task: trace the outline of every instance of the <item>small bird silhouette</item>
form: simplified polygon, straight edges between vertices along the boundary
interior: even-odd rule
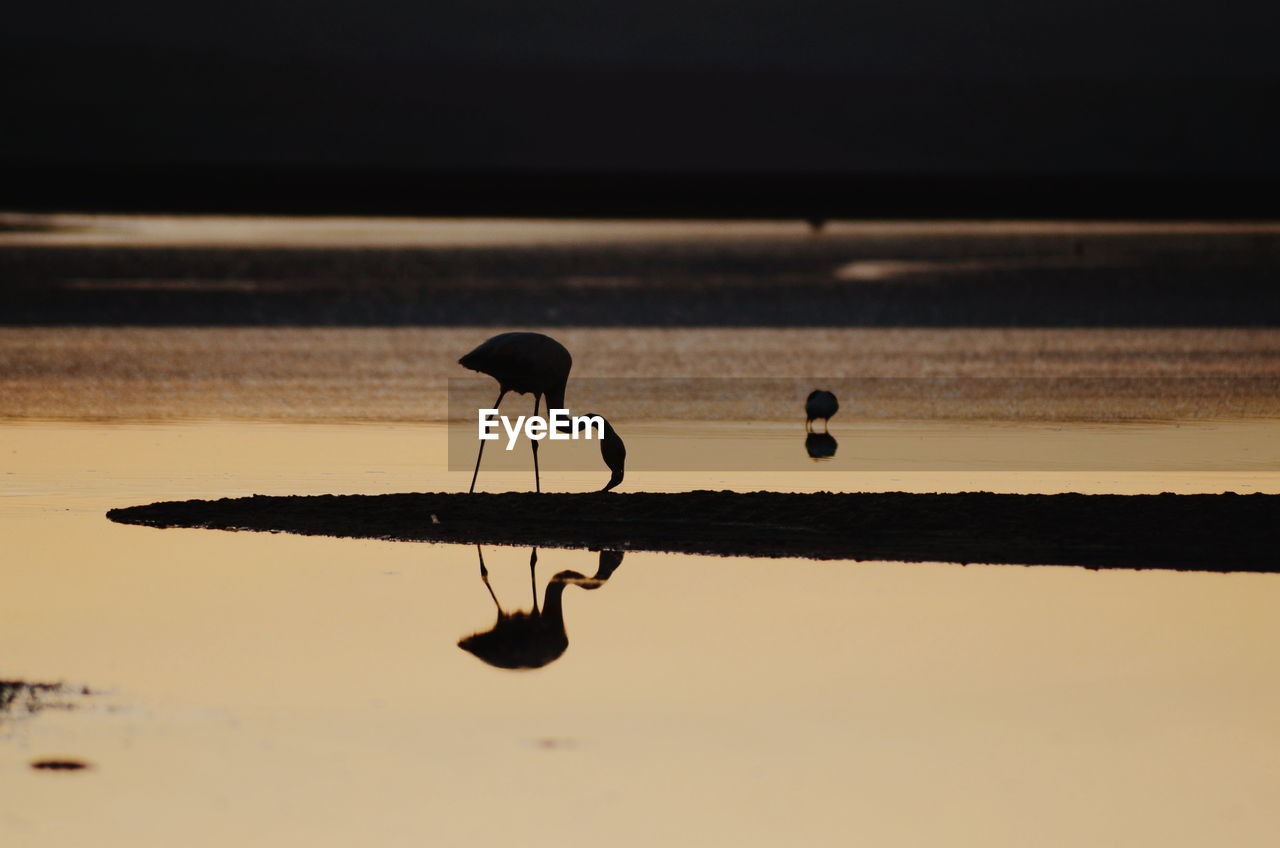
[[[829,391],[823,390],[814,390],[809,395],[805,404],[806,418],[806,430],[811,432],[811,423],[818,419],[824,420],[824,433],[829,425],[829,419],[837,413],[839,405],[835,395]]]
[[[503,398],[509,392],[535,395],[534,415],[538,415],[542,399],[546,397],[548,409],[564,409],[564,396],[572,361],[569,351],[559,342],[543,334],[530,332],[509,332],[492,337],[461,358],[458,363],[469,369],[492,376],[499,384],[500,392],[492,408],[498,408]],[[540,478],[538,466],[538,440],[531,440],[535,473],[535,490],[540,492]],[[470,490],[474,490],[485,442],[481,440]]]
[[[459,647],[473,654],[486,663],[499,668],[522,670],[541,668],[558,659],[569,645],[563,616],[562,595],[567,585],[577,585],[584,589],[593,590],[603,585],[620,565],[625,554],[620,551],[600,551],[597,573],[590,578],[570,570],[558,572],[547,585],[543,605],[539,608],[537,601],[535,571],[537,560],[537,547],[531,550],[530,571],[534,590],[532,611],[504,612],[490,584],[481,549],[477,545],[482,578],[497,608],[497,620],[490,630],[468,636],[458,642]]]

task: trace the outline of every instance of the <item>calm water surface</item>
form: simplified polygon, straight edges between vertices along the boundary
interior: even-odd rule
[[[158,500],[268,494],[464,490],[470,470],[450,470],[444,392],[458,356],[493,331],[485,328],[277,329],[0,328],[0,679],[65,682],[94,690],[72,710],[0,714],[0,834],[5,844],[173,846],[280,845],[515,845],[1270,846],[1279,830],[1280,580],[1276,576],[719,558],[629,552],[600,586],[561,585],[567,649],[537,671],[499,670],[458,647],[459,640],[494,627],[496,613],[473,547],[146,528],[108,523],[108,508]],[[939,414],[909,398],[853,399],[832,423],[837,455],[814,463],[790,406],[743,418],[672,413],[662,396],[645,397],[626,435],[634,463],[622,490],[755,489],[1058,492],[1280,492],[1276,397],[1264,383],[1280,374],[1280,338],[1274,330],[607,330],[556,330],[579,356],[575,377],[1203,377],[1189,398],[1043,397],[1046,415]],[[597,553],[541,549],[531,587],[529,549],[483,548],[495,599],[508,611],[532,609],[561,571],[595,574]],[[555,444],[544,452],[544,485],[559,492],[598,489],[606,474]],[[486,490],[529,488],[526,453],[492,458],[480,480]],[[240,245],[262,229],[215,222],[205,238]],[[88,761],[81,773],[36,772],[28,764],[49,757]],[[157,244],[190,237],[162,220],[148,225]],[[452,240],[510,238],[494,228],[444,234]],[[697,463],[641,461],[663,450]],[[582,238],[548,224],[541,238]]]
[[[490,667],[456,645],[495,621],[474,548],[129,527],[105,521],[106,508],[158,499],[268,493],[383,492],[462,487],[467,475],[445,470],[444,427],[231,422],[118,424],[25,421],[0,426],[6,452],[0,525],[7,547],[0,610],[4,676],[85,684],[100,692],[76,711],[0,719],[0,823],[14,838],[148,845],[420,843],[471,844],[701,843],[916,844],[1268,844],[1280,822],[1272,802],[1280,780],[1271,755],[1280,739],[1280,585],[1272,576],[1103,572],[1070,569],[726,559],[630,553],[603,586],[564,590],[565,653],[545,668],[520,673]],[[1210,490],[1230,483],[1221,474],[1008,473],[1008,487]],[[528,549],[485,548],[494,593],[507,610],[531,608]],[[738,486],[803,489],[854,484],[849,471],[813,473],[803,466]],[[596,572],[595,553],[539,550],[538,595],[559,571]],[[708,485],[706,474],[650,473],[627,481],[647,489]],[[26,764],[44,757],[81,757],[94,768],[75,774],[33,772]],[[591,488],[599,472],[551,472],[556,489]],[[946,479],[922,472],[892,488],[946,489]],[[486,478],[495,489],[526,484],[514,470]],[[1256,474],[1235,481],[1275,491],[1274,475]]]

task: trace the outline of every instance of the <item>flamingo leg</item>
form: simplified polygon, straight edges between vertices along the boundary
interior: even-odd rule
[[[539,440],[535,439],[531,439],[533,458],[535,473],[535,491],[540,494],[540,483],[538,459]],[[535,402],[534,417],[538,416],[540,408],[541,394],[535,394]]]
[[[537,594],[536,574],[537,554],[537,549],[535,546],[531,551],[530,567],[531,585],[534,613],[537,614],[539,609]]]
[[[473,476],[469,490],[469,493],[474,493],[474,489],[476,482],[483,452],[486,443],[485,439],[480,441],[475,468],[473,472]],[[499,408],[501,402],[508,390],[502,389],[495,402],[493,408]]]
[[[477,544],[477,550],[479,558],[481,576],[485,586],[494,602],[499,614],[502,614],[501,606],[492,588],[489,580],[488,571],[485,565],[481,547]]]

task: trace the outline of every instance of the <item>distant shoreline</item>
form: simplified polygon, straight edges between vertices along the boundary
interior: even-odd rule
[[[1064,224],[903,224],[838,222],[814,234],[801,222],[694,222],[332,221],[225,219],[44,218],[10,215],[11,226],[29,227],[0,237],[0,326],[97,326],[764,327],[1280,327],[1280,294],[1274,285],[1280,262],[1280,228],[1273,225]],[[61,231],[32,231],[51,220],[63,220]]]

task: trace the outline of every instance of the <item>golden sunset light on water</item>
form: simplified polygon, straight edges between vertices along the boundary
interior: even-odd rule
[[[204,845],[350,844],[891,845],[1270,844],[1278,779],[1267,754],[1280,742],[1280,586],[1248,520],[1280,494],[1280,333],[1263,321],[1201,327],[1192,312],[1239,310],[1219,281],[1272,261],[1267,225],[833,224],[820,235],[784,224],[335,221],[84,217],[41,231],[0,235],[12,306],[28,319],[0,327],[0,533],[6,541],[0,659],[0,833],[57,844]],[[625,443],[625,478],[613,491],[598,442],[543,441],[536,485],[527,438],[492,444],[476,474],[476,409],[490,406],[501,376],[462,367],[463,355],[509,328],[543,334],[573,353],[565,406],[606,416]],[[954,497],[886,537],[942,556],[867,556],[855,532],[832,559],[803,514],[822,492],[857,496],[847,520],[894,521],[890,498]],[[1119,527],[1103,513],[1055,512],[1053,497],[1122,496],[1151,505],[1151,522]],[[1061,324],[1053,314],[1142,316],[1123,285],[1176,286],[1158,322]],[[661,512],[663,502],[693,493],[709,506],[756,492],[742,515]],[[972,505],[983,491],[1046,507],[1037,526]],[[364,495],[357,526],[306,524],[308,508]],[[1249,540],[1169,509],[1207,495]],[[379,516],[381,499],[433,494],[445,507]],[[806,396],[818,388],[839,396],[838,411],[806,423]],[[496,506],[474,539],[458,502]],[[194,519],[147,519],[157,502],[187,502]],[[475,321],[498,308],[536,316],[527,326]],[[1005,546],[1042,558],[984,560],[962,553]],[[535,410],[517,386],[499,408],[513,417]],[[940,322],[937,302],[949,297],[975,321]],[[1153,553],[1166,537],[1196,543],[1166,563]],[[643,502],[620,524],[605,507]],[[114,320],[68,321],[90,307]],[[225,517],[249,502],[252,523]],[[1081,261],[1077,243],[1106,255]]]
[[[1280,826],[1280,264],[1280,165],[1267,104],[1280,102],[1275,4],[1244,0],[1219,9],[1136,3],[664,0],[628,4],[373,0],[120,4],[17,3],[0,25],[0,205],[0,846],[139,848],[608,848],[1094,848],[1273,848]]]

